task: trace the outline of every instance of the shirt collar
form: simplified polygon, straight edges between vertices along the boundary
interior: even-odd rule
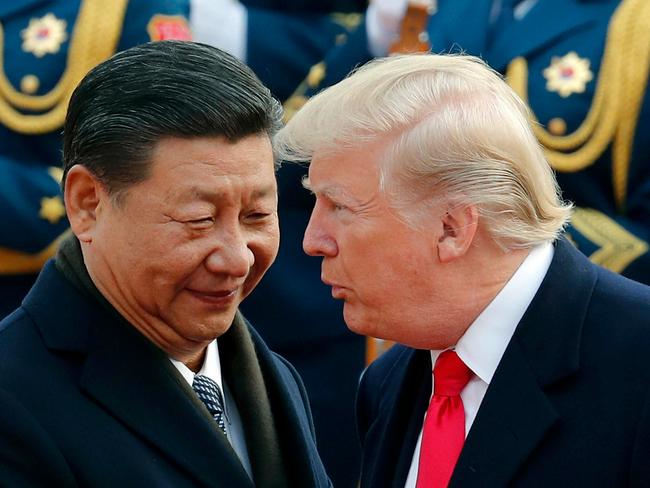
[[[204,375],[215,381],[220,387],[222,392],[224,391],[222,381],[220,361],[217,340],[216,338],[207,346],[203,364],[198,374]],[[170,360],[190,386],[192,385],[194,379],[195,373],[191,370],[182,362],[170,358]]]
[[[457,354],[470,369],[484,382],[489,385],[499,363],[511,339],[518,324],[543,281],[554,254],[554,246],[550,243],[544,243],[532,249],[528,255],[504,287],[474,321],[459,340],[455,347]],[[431,351],[432,365],[442,351]]]

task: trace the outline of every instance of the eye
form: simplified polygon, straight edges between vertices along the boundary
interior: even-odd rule
[[[345,205],[339,202],[331,201],[330,204],[331,209],[336,212],[344,211],[348,209],[349,208]]]
[[[252,212],[246,215],[245,219],[249,221],[255,222],[262,221],[266,219],[272,215],[270,212],[263,212],[259,211],[257,212]]]
[[[209,216],[189,220],[185,222],[185,223],[192,227],[198,229],[211,227],[214,222],[214,218]]]

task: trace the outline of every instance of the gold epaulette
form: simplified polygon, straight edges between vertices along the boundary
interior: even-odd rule
[[[89,70],[113,54],[116,50],[122,27],[128,0],[82,0],[67,54],[67,65],[59,81],[48,93],[41,95],[30,95],[16,90],[9,81],[4,70],[4,33],[0,24],[0,122],[13,131],[25,134],[44,134],[60,128],[63,124],[70,96],[78,83]],[[32,114],[24,111],[41,113]]]
[[[636,127],[648,80],[650,65],[650,4],[647,0],[623,0],[614,13],[608,27],[604,52],[592,104],[585,119],[573,133],[566,135],[554,135],[544,128],[531,112],[535,135],[544,147],[547,158],[553,168],[561,172],[576,172],[591,166],[612,144],[612,166],[614,197],[619,210],[624,211],[627,189],[629,168]],[[506,75],[507,81],[522,99],[528,104],[528,68],[526,60],[520,57],[513,60],[508,67]]]

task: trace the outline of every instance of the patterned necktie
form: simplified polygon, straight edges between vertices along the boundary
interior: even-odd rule
[[[464,408],[460,393],[473,375],[471,371],[453,351],[444,351],[438,358],[433,369],[434,381],[434,392],[425,417],[420,453],[417,483],[416,488],[440,488],[447,487],[465,440],[465,417]]]
[[[204,404],[209,412],[213,417],[219,427],[226,436],[226,430],[225,423],[224,404],[222,392],[218,384],[210,378],[204,375],[196,374],[193,381],[192,387],[199,398]]]

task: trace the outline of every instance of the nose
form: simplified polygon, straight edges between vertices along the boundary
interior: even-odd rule
[[[323,220],[316,206],[312,213],[303,238],[303,249],[305,253],[311,256],[333,257],[338,254],[338,247],[335,240],[324,224]]]
[[[248,241],[240,230],[233,230],[226,233],[221,233],[217,239],[217,243],[209,254],[206,259],[206,266],[209,271],[216,274],[223,274],[238,278],[245,278],[256,260],[252,251],[248,246]]]

